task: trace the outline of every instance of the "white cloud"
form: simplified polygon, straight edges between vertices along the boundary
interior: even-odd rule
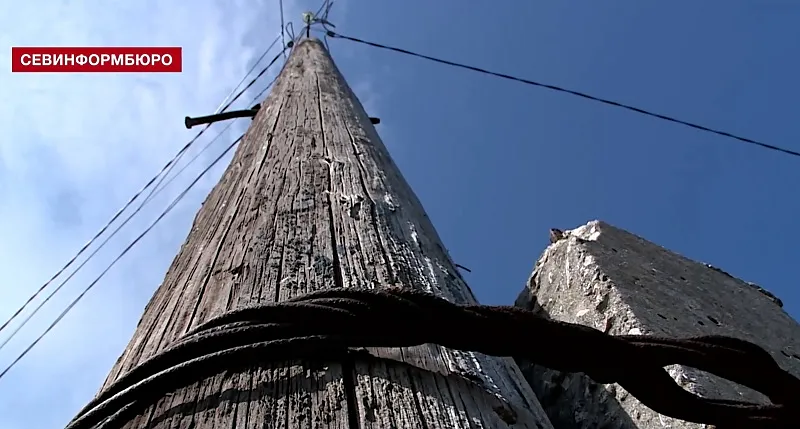
[[[184,130],[183,116],[210,114],[279,31],[277,1],[237,2],[202,0],[190,2],[83,0],[46,4],[2,1],[0,44],[5,46],[44,45],[135,46],[166,45],[183,47],[183,72],[179,74],[129,75],[12,74],[6,70],[0,90],[0,224],[0,322],[4,320],[104,224],[197,130]],[[47,337],[0,382],[0,428],[9,429],[62,427],[94,393],[128,341],[143,309],[186,234],[199,204],[224,168],[224,161],[147,237],[125,257]],[[106,264],[160,212],[172,198],[247,125],[243,119],[236,129],[216,145],[109,243],[64,289],[0,354],[0,369],[4,368]],[[269,75],[236,105],[242,108],[269,79]],[[301,8],[286,0],[287,17],[298,17]],[[219,123],[197,144],[199,148],[225,125]],[[7,70],[10,49],[0,54]],[[309,1],[307,8],[317,9],[318,1]]]

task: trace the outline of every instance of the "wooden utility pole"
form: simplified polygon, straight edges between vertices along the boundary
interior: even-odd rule
[[[476,302],[448,255],[420,203],[396,167],[362,107],[318,40],[307,39],[298,43],[218,185],[211,192],[198,214],[190,233],[145,312],[130,343],[109,374],[104,388],[147,358],[168,347],[190,329],[226,311],[253,304],[283,300],[317,290],[335,288],[400,286],[427,290],[459,304]],[[413,348],[372,350],[374,357],[346,365],[332,361],[321,367],[303,366],[301,362],[279,362],[232,373],[221,367],[218,374],[167,395],[129,423],[128,428],[350,428],[515,428],[548,429],[552,427],[513,359],[461,352],[428,345]]]
[[[759,286],[737,279],[717,268],[690,260],[628,232],[600,221],[594,221],[575,229],[558,234],[539,260],[526,288],[517,300],[517,305],[536,310],[541,314],[557,320],[587,325],[615,335],[658,335],[672,337],[686,337],[702,335],[725,335],[750,341],[766,349],[781,367],[796,376],[800,376],[800,325],[782,309],[781,301]],[[582,374],[566,374],[520,360],[523,370],[556,427],[570,429],[612,428],[621,429],[705,429],[707,425],[692,423],[663,416],[646,407],[617,384],[598,384]],[[667,368],[671,376],[685,389],[702,397],[768,403],[764,395],[713,375],[684,366],[674,365]]]

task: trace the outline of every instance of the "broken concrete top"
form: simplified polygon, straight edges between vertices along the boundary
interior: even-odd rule
[[[537,309],[554,319],[583,324],[614,334],[649,334],[682,337],[707,334],[727,335],[752,341],[768,350],[780,366],[798,376],[800,372],[800,326],[781,307],[780,301],[762,288],[735,278],[711,266],[690,260],[630,233],[600,221],[594,221],[564,234],[546,249],[538,261],[526,288],[517,300],[517,305]],[[607,385],[599,395],[589,379],[579,380],[574,377],[541,368],[527,372],[544,405],[549,400],[540,397],[559,384],[559,397],[575,405],[554,401],[551,410],[572,406],[571,415],[595,421],[587,426],[576,421],[574,427],[592,427],[604,419],[613,419],[616,427],[648,427],[698,428],[703,426],[674,420],[658,415],[631,398],[619,386]],[[763,395],[709,374],[685,367],[667,367],[672,376],[686,389],[705,397],[768,402]],[[628,416],[591,417],[599,410],[608,414],[610,409],[618,409]],[[616,401],[613,405],[597,403],[603,401]]]

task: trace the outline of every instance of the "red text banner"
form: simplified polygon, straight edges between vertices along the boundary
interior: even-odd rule
[[[182,48],[178,47],[12,47],[12,72],[22,72],[26,73],[35,72],[58,73],[70,72],[91,73],[99,72],[126,73],[147,73],[182,72]]]

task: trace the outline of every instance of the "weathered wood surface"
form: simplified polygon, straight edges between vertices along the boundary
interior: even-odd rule
[[[280,301],[307,292],[330,288],[401,286],[423,288],[455,302],[476,302],[448,256],[415,195],[400,174],[361,106],[318,40],[305,40],[298,44],[217,187],[212,190],[196,218],[191,232],[146,310],[129,345],[106,380],[106,384],[169,345],[193,327],[228,310],[264,301]],[[401,350],[372,350],[378,358],[357,361],[351,369],[330,361],[323,369],[308,369],[296,363],[280,363],[231,374],[220,368],[219,375],[172,393],[127,426],[131,428],[189,428],[200,429],[283,427],[378,428],[551,428],[549,421],[513,360],[426,346]]]
[[[564,237],[548,247],[537,263],[526,288],[517,300],[517,305],[535,309],[555,319],[587,325],[615,334],[650,334],[680,337],[707,334],[729,335],[754,342],[768,350],[781,366],[795,375],[800,375],[800,326],[781,308],[777,299],[759,287],[734,278],[718,269],[692,261],[627,232],[602,222],[595,221],[574,230],[565,232]],[[519,360],[520,364],[555,427],[563,429],[616,428],[700,429],[705,426],[663,417],[641,404],[616,384],[598,385],[583,375],[560,373]],[[695,369],[676,365],[667,368],[675,380],[686,389],[705,397],[767,402],[766,398],[759,393]]]

